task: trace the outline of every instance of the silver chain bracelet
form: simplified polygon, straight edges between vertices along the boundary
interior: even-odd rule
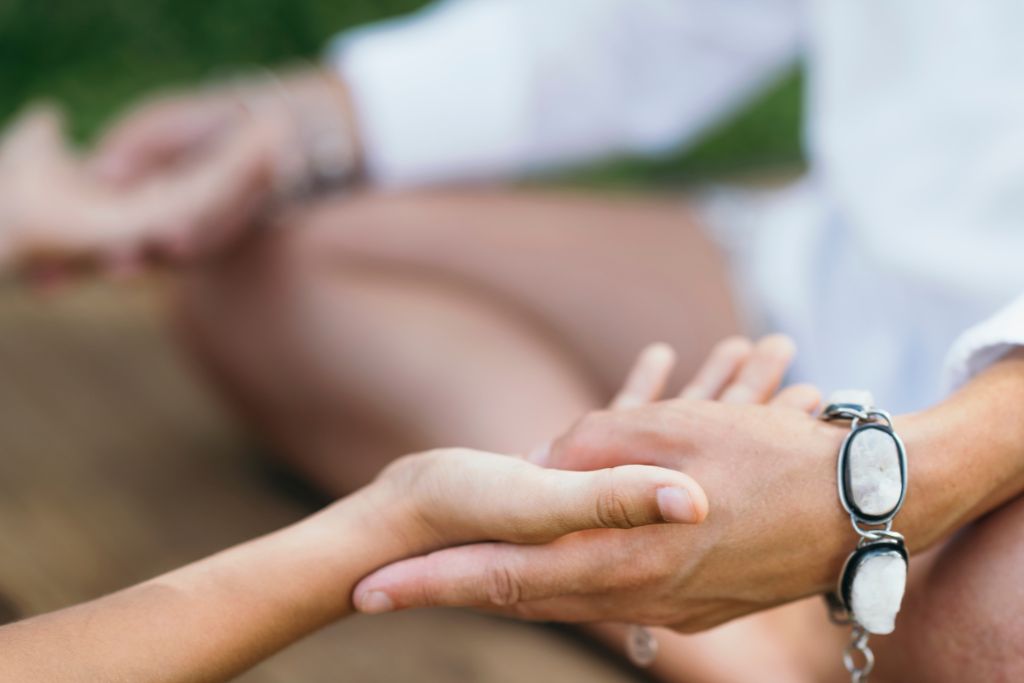
[[[893,429],[891,415],[874,407],[872,398],[865,392],[837,392],[821,414],[823,421],[846,420],[850,422],[850,431],[840,447],[837,463],[837,483],[840,502],[850,517],[853,529],[860,537],[855,549],[846,560],[835,592],[826,596],[832,621],[852,626],[851,638],[843,654],[843,663],[853,683],[865,683],[876,661],[867,641],[871,634],[885,634],[893,632],[905,589],[908,564],[908,555],[902,535],[892,530],[893,519],[902,507],[907,490],[907,461],[904,445]]]

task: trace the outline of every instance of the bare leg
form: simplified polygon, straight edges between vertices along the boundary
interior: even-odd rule
[[[680,348],[683,372],[689,372],[713,342],[737,327],[720,259],[677,202],[614,201],[550,194],[502,194],[480,192],[365,197],[323,204],[302,212],[227,260],[190,275],[180,300],[185,339],[219,383],[313,480],[336,492],[363,482],[391,457],[412,450],[453,443],[512,452],[527,449],[561,431],[583,411],[602,403],[640,345],[657,338]]]
[[[1024,680],[1024,584],[1021,580],[1021,569],[1024,565],[1024,498],[1018,498],[965,529],[946,544],[932,551],[912,568],[906,601],[894,635],[878,640],[879,679],[892,682],[914,680],[936,682],[982,681],[1001,683]]]

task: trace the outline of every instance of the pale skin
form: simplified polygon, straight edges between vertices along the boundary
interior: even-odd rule
[[[381,564],[439,547],[486,539],[542,545],[569,533],[600,527],[624,530],[649,524],[700,524],[707,515],[708,502],[700,486],[685,474],[655,466],[629,465],[585,472],[557,471],[512,457],[460,449],[446,449],[401,458],[387,467],[369,486],[292,526],[89,603],[0,627],[0,675],[12,680],[54,683],[77,681],[225,681],[301,637],[352,612],[351,592],[358,579]],[[661,391],[674,358],[667,346],[653,346],[642,354],[612,404],[616,410],[642,404]],[[787,362],[788,354],[713,355],[687,391],[699,388],[700,379],[742,366],[766,383],[775,384]],[[770,398],[774,406],[807,411],[817,404],[817,392],[807,387],[792,387]]]
[[[708,503],[700,487],[689,477],[671,469],[634,465],[583,473],[542,468],[517,458],[462,449],[445,449],[402,458],[389,465],[371,485],[294,525],[90,603],[0,627],[0,678],[28,683],[88,681],[188,682],[225,681],[310,632],[352,613],[352,587],[367,572],[390,561],[440,547],[483,539],[540,544],[579,530],[605,525],[625,529],[646,524],[698,523],[706,516]]]
[[[461,443],[502,451],[525,451],[560,434],[563,425],[601,405],[632,350],[646,339],[663,338],[679,349],[681,373],[690,373],[713,341],[739,328],[720,257],[676,202],[602,199],[536,192],[450,191],[386,196],[365,195],[293,208],[275,218],[282,230],[258,234],[212,263],[193,262],[181,300],[182,336],[221,386],[287,453],[295,465],[328,490],[341,491],[365,481],[394,454],[443,443]],[[676,400],[587,418],[551,451],[569,467],[588,467],[604,459],[658,459],[699,471],[725,512],[708,520],[708,537],[667,544],[651,533],[642,554],[661,562],[584,586],[583,594],[611,589],[611,600],[573,597],[549,603],[559,586],[540,580],[520,593],[538,599],[516,609],[533,617],[564,607],[564,618],[644,618],[690,630],[818,592],[830,586],[852,535],[834,500],[832,461],[842,429],[766,406]],[[1018,361],[1007,358],[947,402],[896,423],[913,451],[929,454],[912,462],[910,497],[899,522],[914,550],[935,549],[918,561],[903,620],[923,623],[878,644],[897,643],[896,654],[880,658],[896,681],[936,668],[931,681],[991,668],[991,680],[1010,675],[1016,622],[1005,606],[1022,604],[1008,561],[1018,555],[1021,473]],[[155,104],[116,127],[104,144],[102,158],[141,159],[121,166],[118,187],[125,193],[183,168],[148,151],[174,121]],[[438,597],[405,564],[405,586],[424,599],[476,604],[492,564],[467,562],[459,586],[437,587]],[[689,680],[685,638],[663,657],[680,665],[663,676]],[[938,604],[961,615],[960,623],[986,623],[973,630],[924,616]],[[221,147],[190,141],[184,159],[221,158]],[[608,537],[578,542],[584,553],[624,552]],[[706,669],[706,680],[728,680],[729,656],[720,654]],[[816,541],[797,548],[788,528],[794,518]],[[747,562],[752,545],[780,558],[781,564]],[[784,508],[768,519],[740,512]],[[770,628],[742,634],[770,640]],[[913,585],[928,585],[927,600],[913,591]],[[291,412],[298,399],[315,410]],[[203,254],[185,245],[173,254]],[[961,529],[953,543],[936,544]],[[933,573],[926,561],[942,556]],[[936,640],[956,647],[929,647]]]
[[[367,487],[294,525],[90,603],[0,627],[0,675],[11,680],[54,683],[77,681],[201,682],[226,680],[305,635],[352,612],[351,594],[357,580],[382,564],[437,548],[485,539],[531,544],[546,544],[566,534],[599,527],[625,530],[649,524],[699,524],[706,518],[709,504],[699,484],[676,470],[634,464],[584,472],[561,471],[532,464],[518,458],[462,449],[444,449],[397,459]],[[616,410],[642,404],[660,392],[673,359],[669,348],[658,344],[643,352],[612,404]],[[788,354],[711,356],[698,379],[738,366],[774,385],[784,369]],[[810,387],[792,387],[770,398],[773,405],[798,410],[813,410],[818,396]]]

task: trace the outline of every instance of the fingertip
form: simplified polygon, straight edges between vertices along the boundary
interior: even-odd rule
[[[773,357],[786,360],[787,362],[795,356],[797,350],[795,342],[790,336],[779,333],[774,333],[764,337],[758,341],[756,346],[760,352]]]
[[[699,519],[697,509],[690,493],[686,488],[676,487],[663,487],[656,490],[656,499],[663,521],[671,523],[696,523]]]
[[[714,346],[712,353],[733,357],[738,356],[744,356],[750,353],[754,349],[754,344],[750,338],[742,335],[732,335],[723,339]]]
[[[640,358],[650,363],[661,366],[674,363],[676,359],[676,353],[672,346],[664,342],[654,342],[645,347],[641,352]]]
[[[652,511],[643,515],[630,516],[634,521],[644,518],[646,524],[669,523],[698,524],[708,515],[708,500],[702,487],[690,476],[674,469],[652,465],[625,465],[611,469],[618,471],[619,475],[616,488],[621,492],[628,489],[634,501],[631,505],[638,509]]]
[[[709,512],[709,502],[705,491],[701,485],[694,479],[685,473],[679,472],[675,472],[681,479],[681,488],[684,488],[687,492],[694,509],[694,514],[693,519],[688,523],[697,524],[702,523],[706,518]]]
[[[656,401],[660,397],[676,363],[676,352],[667,344],[658,342],[649,345],[641,350],[629,372],[622,388],[612,401],[610,407],[616,410],[630,408]]]

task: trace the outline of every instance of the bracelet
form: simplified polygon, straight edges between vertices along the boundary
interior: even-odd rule
[[[253,75],[222,79],[219,84],[228,88],[243,110],[254,117],[267,116],[286,119],[288,123],[287,138],[281,146],[273,168],[274,197],[280,202],[287,203],[346,188],[357,180],[359,173],[359,162],[351,123],[347,119],[338,100],[341,96],[330,91],[330,87],[310,89],[309,85],[319,78],[327,84],[327,77],[318,75],[310,67],[310,75],[298,86],[302,92],[295,92],[292,84],[269,69],[260,69]],[[313,99],[303,104],[298,101],[304,97]]]
[[[874,664],[874,656],[867,642],[870,634],[887,634],[893,632],[905,589],[908,564],[908,555],[902,535],[892,530],[893,519],[902,507],[907,489],[907,463],[904,445],[893,429],[891,416],[885,411],[875,408],[868,392],[837,392],[821,414],[822,420],[849,420],[851,430],[840,447],[837,463],[837,485],[840,502],[850,517],[853,528],[860,538],[855,549],[845,561],[835,592],[825,596],[834,622],[852,626],[851,640],[843,655],[843,661],[853,683],[864,683]]]
[[[649,667],[656,659],[659,647],[658,641],[647,627],[636,624],[628,624],[625,642],[626,655],[635,666],[643,668]]]

